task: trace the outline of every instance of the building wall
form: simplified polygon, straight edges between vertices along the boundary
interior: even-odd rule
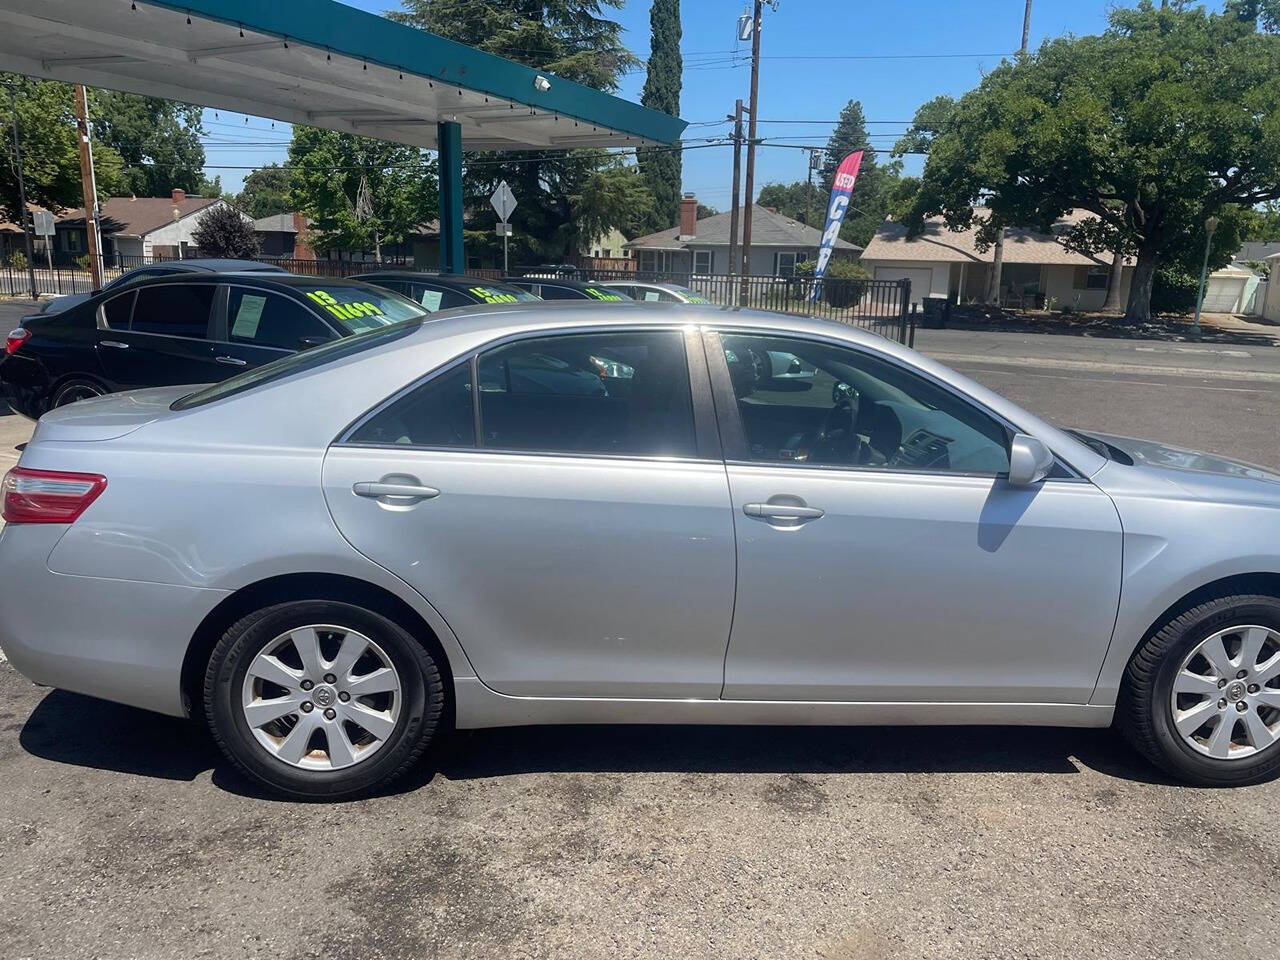
[[[201,216],[220,205],[226,204],[220,200],[172,223],[166,224],[148,233],[143,237],[141,255],[152,256],[158,253],[164,256],[172,256],[180,248],[185,256],[189,251],[193,251],[198,247],[192,236]],[[121,255],[130,255],[121,249]],[[156,252],[155,247],[163,248]]]
[[[1267,284],[1261,314],[1264,319],[1280,322],[1280,255],[1268,258],[1271,269],[1270,278]]]
[[[1079,311],[1097,311],[1104,307],[1106,296],[1106,287],[1090,289],[1080,284],[1077,267],[1066,265],[1046,265],[1042,275],[1043,292],[1054,301],[1054,309],[1071,309]],[[1121,297],[1122,303],[1127,301],[1132,273],[1132,268],[1124,268],[1121,277]]]

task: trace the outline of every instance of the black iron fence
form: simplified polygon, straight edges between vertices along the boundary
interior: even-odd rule
[[[573,268],[566,270],[519,266],[510,273],[534,277],[565,276],[600,283],[667,283],[685,287],[712,304],[762,310],[833,320],[861,327],[908,345],[913,344],[916,316],[911,306],[910,280],[825,279],[819,287],[810,277],[710,275]],[[37,294],[59,295],[92,292],[90,273],[83,262],[56,261],[37,265],[32,271],[12,263],[0,265],[0,296],[29,296],[33,273]],[[411,261],[361,261],[261,258],[292,273],[309,276],[346,277],[389,268],[413,268]],[[116,256],[104,268],[104,282],[109,282],[127,271],[171,261],[161,258]],[[474,269],[467,274],[486,279],[497,279],[502,272],[495,269]],[[637,298],[645,298],[644,291],[637,291]]]

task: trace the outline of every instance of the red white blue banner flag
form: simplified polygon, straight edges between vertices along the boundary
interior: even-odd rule
[[[847,155],[841,162],[836,170],[828,206],[826,222],[821,241],[815,272],[815,286],[811,299],[817,299],[821,292],[821,282],[834,249],[856,180],[863,155],[863,150],[857,150]]]

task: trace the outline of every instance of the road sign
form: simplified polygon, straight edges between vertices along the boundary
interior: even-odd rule
[[[43,236],[50,237],[55,234],[54,223],[54,217],[50,212],[42,210],[32,211],[34,223],[34,231],[37,236]]]
[[[516,199],[505,180],[502,180],[490,199],[491,204],[497,213],[500,220],[504,222],[508,221],[517,204]]]
[[[507,222],[500,222],[496,224],[496,235],[498,236],[507,237],[512,235],[511,230],[511,224]]]

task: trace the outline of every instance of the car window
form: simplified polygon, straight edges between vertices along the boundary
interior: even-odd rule
[[[985,412],[947,390],[892,363],[858,351],[807,340],[753,335],[725,335],[721,339],[751,461],[801,463],[869,468],[996,474],[1008,471],[1008,431]]]
[[[317,316],[297,302],[275,293],[232,287],[229,294],[228,307],[228,337],[233,342],[251,344],[258,346],[295,350],[314,345],[302,342],[306,340],[332,339],[335,335]]]
[[[575,289],[542,284],[533,286],[532,292],[544,300],[559,300],[584,299],[584,295]]]
[[[420,318],[428,312],[407,298],[384,288],[367,284],[320,283],[301,285],[294,287],[342,328],[351,332],[359,332],[385,326],[402,320]]]
[[[159,334],[201,339],[207,338],[210,311],[216,289],[214,285],[182,282],[139,288],[132,316],[131,330],[135,332]]]
[[[128,330],[136,292],[132,290],[107,300],[102,307],[104,319],[107,327],[113,330]]]
[[[142,281],[179,272],[194,272],[185,269],[161,267],[146,269],[139,269],[125,273],[109,284],[103,289],[114,289],[127,287]]]
[[[421,326],[416,322],[403,322],[334,341],[308,350],[286,355],[270,363],[246,371],[214,385],[180,398],[170,406],[175,411],[190,409],[247,391],[297,373],[308,371],[351,357],[410,335]]]
[[[475,442],[474,417],[471,382],[471,366],[468,361],[451,371],[429,379],[379,411],[358,427],[346,438],[348,442],[424,446],[473,446]]]
[[[521,341],[480,355],[478,367],[483,447],[546,452],[657,456],[696,456],[693,409],[682,335],[675,331],[568,335]]]

